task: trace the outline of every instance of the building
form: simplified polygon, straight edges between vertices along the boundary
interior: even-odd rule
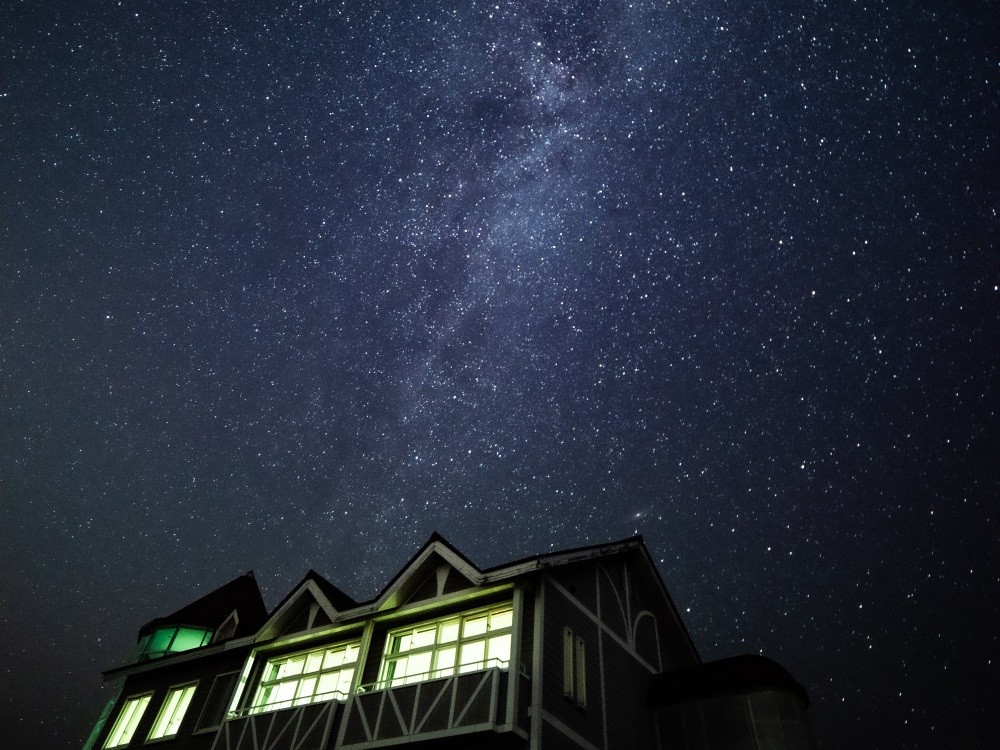
[[[247,574],[168,616],[155,619],[140,629],[134,658],[103,675],[118,688],[87,742],[86,750],[156,746],[166,750],[318,750],[408,747],[416,748],[670,750],[794,750],[814,748],[806,715],[808,696],[777,663],[754,655],[703,664],[641,538],[541,555],[482,570],[436,533],[372,601],[357,602],[312,571],[268,614],[252,574]]]

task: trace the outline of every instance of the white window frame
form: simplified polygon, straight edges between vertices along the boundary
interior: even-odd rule
[[[169,688],[147,738],[147,742],[157,740],[173,738],[178,734],[180,726],[189,708],[199,681],[194,681]]]
[[[360,653],[360,640],[326,645],[321,647],[269,659],[264,666],[253,700],[246,713],[255,714],[319,702],[334,700],[345,700],[349,695]],[[322,678],[334,675],[338,689],[318,692]],[[288,692],[288,686],[293,686],[289,697],[277,698]],[[343,654],[342,659],[338,660],[337,654]],[[329,667],[323,668],[329,662]]]
[[[132,740],[152,697],[152,693],[132,695],[125,699],[115,721],[102,746],[103,750],[127,746]]]
[[[387,636],[378,681],[375,687],[380,689],[430,680],[496,667],[507,669],[510,663],[513,626],[513,603],[507,602],[500,605],[452,615],[389,631]],[[478,621],[485,619],[484,629],[478,630]]]
[[[578,707],[582,709],[586,707],[586,652],[583,638],[575,634],[571,628],[563,627],[563,693],[564,697],[575,702]]]

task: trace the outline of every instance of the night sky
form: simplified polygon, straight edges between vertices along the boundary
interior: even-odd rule
[[[998,522],[1000,295],[999,50],[987,3],[779,0],[199,2],[6,0],[0,10],[0,508],[0,710],[4,748],[79,748],[104,703],[99,671],[120,664],[139,627],[253,568],[271,608],[312,567],[359,600],[373,596],[435,529],[483,567],[535,553],[643,534],[705,660],[758,651],[783,663],[811,693],[813,720],[826,748],[993,748],[1000,681]]]

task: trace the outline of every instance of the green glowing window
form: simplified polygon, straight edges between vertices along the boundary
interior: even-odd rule
[[[509,665],[511,649],[512,607],[508,605],[433,621],[390,632],[387,640],[380,676],[379,687],[388,687],[496,667],[505,668]]]
[[[349,694],[359,652],[360,642],[352,642],[281,657],[268,661],[264,669],[262,679],[249,712],[256,713],[302,705],[316,702],[345,699]]]
[[[177,734],[181,723],[193,697],[197,683],[171,688],[168,692],[154,723],[148,738],[150,740],[171,737]]]
[[[151,694],[127,698],[103,746],[106,749],[126,746],[131,740],[142,717],[151,699]]]
[[[209,643],[214,632],[209,629],[171,626],[157,629],[149,637],[142,649],[142,656],[149,659],[159,658],[170,653],[185,651],[200,647]]]

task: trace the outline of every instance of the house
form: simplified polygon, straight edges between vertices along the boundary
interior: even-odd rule
[[[533,556],[482,570],[436,533],[373,600],[359,603],[311,570],[272,612],[267,613],[252,573],[240,577],[169,616],[157,618],[141,628],[132,660],[103,674],[118,689],[85,745],[86,750],[156,746],[166,750],[305,750],[389,748],[569,749],[796,750],[814,748],[806,714],[808,695],[777,663],[755,655],[704,664],[699,655],[641,538]]]

